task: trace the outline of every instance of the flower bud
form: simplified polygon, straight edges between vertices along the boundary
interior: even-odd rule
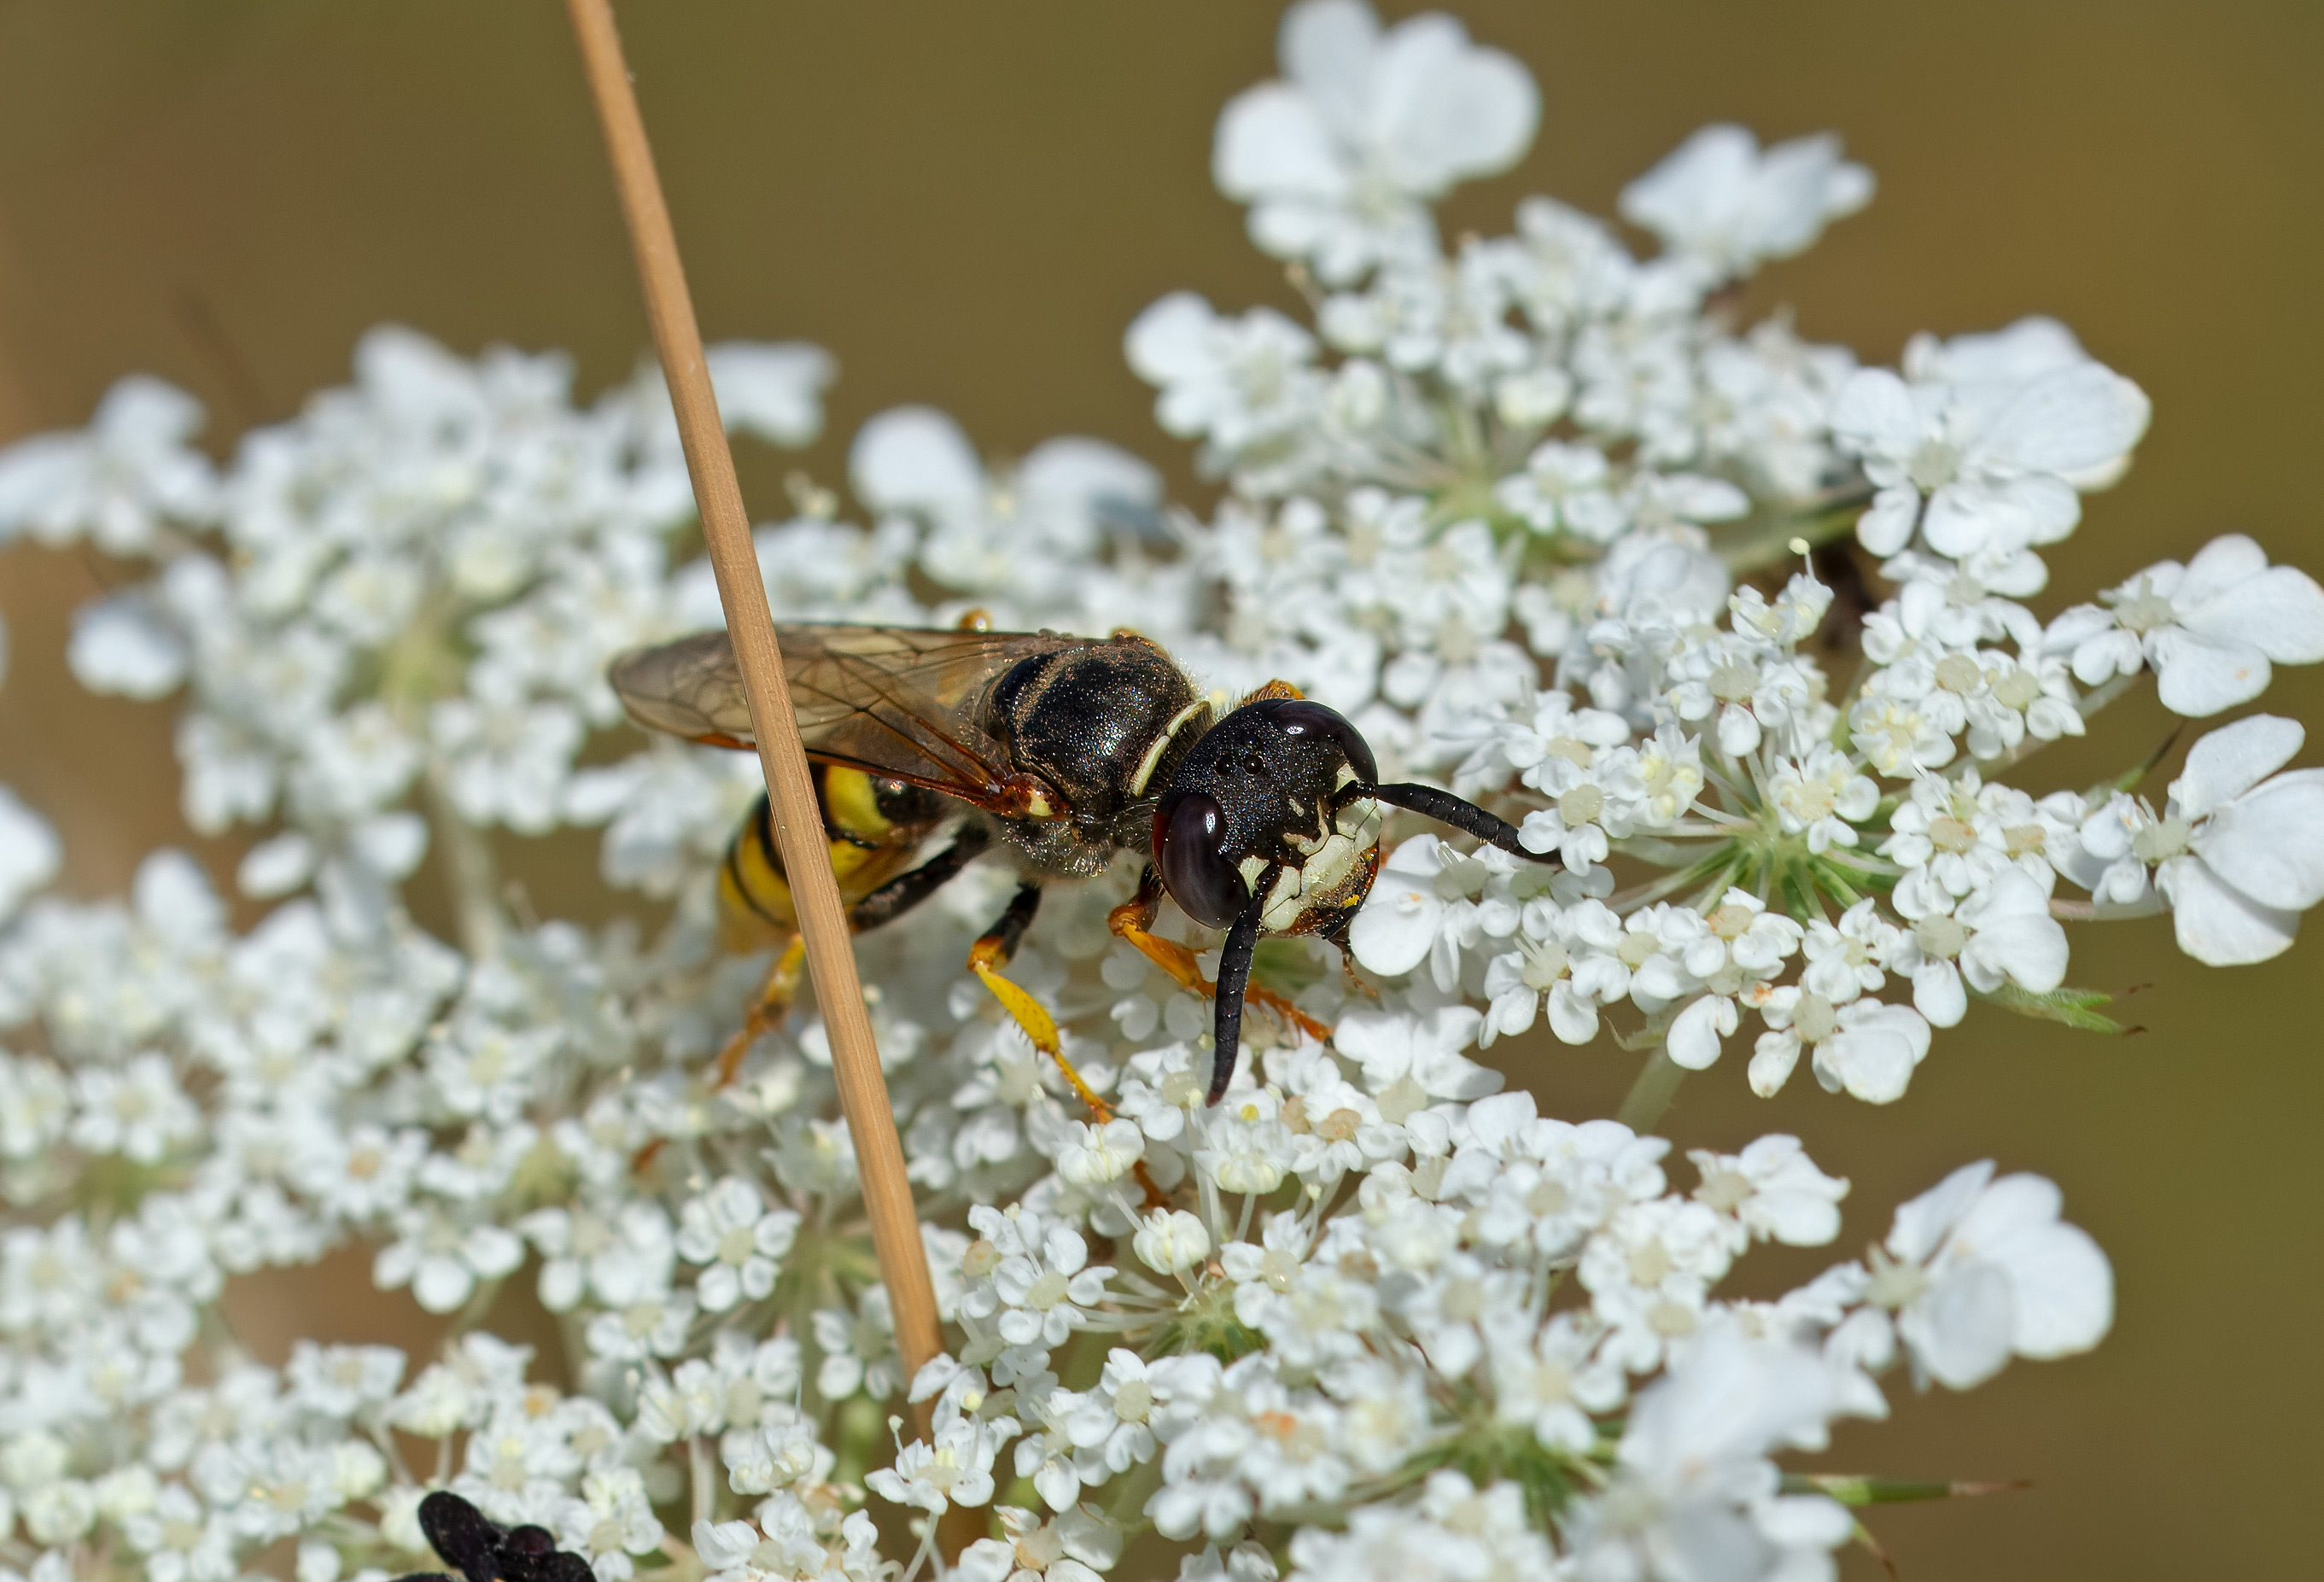
[[[1212,1248],[1209,1236],[1199,1217],[1187,1211],[1157,1209],[1145,1219],[1133,1238],[1133,1249],[1141,1260],[1154,1269],[1164,1274],[1179,1274],[1201,1265]]]
[[[1127,1118],[1116,1118],[1099,1125],[1074,1123],[1070,1139],[1058,1154],[1056,1169],[1061,1179],[1076,1185],[1099,1185],[1115,1181],[1127,1174],[1142,1154],[1144,1138],[1139,1124]]]

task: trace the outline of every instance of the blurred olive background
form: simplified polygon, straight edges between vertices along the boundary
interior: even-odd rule
[[[2154,397],[2157,419],[2133,473],[2059,554],[2046,610],[2229,529],[2324,570],[2316,521],[2324,271],[2324,7],[2255,0],[2173,5],[1981,0],[1936,6],[1464,1],[1472,32],[1524,58],[1543,87],[1542,129],[1523,168],[1455,198],[1447,229],[1504,228],[1517,197],[1542,190],[1606,214],[1620,187],[1703,121],[1737,118],[1770,139],[1832,127],[1880,177],[1875,205],[1753,288],[1757,308],[1795,304],[1803,332],[1891,361],[1914,329],[1955,333],[2052,312]],[[562,10],[553,0],[122,3],[0,2],[0,434],[80,423],[116,375],[154,371],[206,400],[217,447],[344,377],[355,337],[383,319],[414,325],[468,354],[491,342],[570,349],[588,393],[634,367],[647,335]],[[1871,1110],[1799,1083],[1772,1104],[1748,1098],[1737,1055],[1687,1087],[1665,1129],[1689,1145],[1791,1128],[1855,1185],[1849,1244],[1883,1234],[1893,1204],[1976,1157],[2049,1173],[2116,1261],[2116,1329],[2093,1357],[2013,1368],[1968,1396],[1898,1389],[1895,1421],[1848,1427],[1818,1466],[1903,1476],[2032,1480],[2030,1492],[1873,1514],[1905,1577],[2134,1578],[2310,1573],[2324,1372],[2317,1353],[2318,942],[2256,970],[2198,970],[2153,923],[2078,931],[2077,983],[2121,993],[2142,1036],[2107,1040],[1979,1008],[1939,1043],[1905,1104]],[[828,435],[803,464],[837,483],[854,425],[888,404],[934,401],[1001,454],[1072,430],[1117,440],[1163,464],[1181,499],[1208,500],[1120,356],[1121,329],[1165,290],[1191,286],[1224,305],[1296,301],[1207,178],[1213,122],[1228,96],[1273,72],[1273,4],[654,5],[629,4],[624,30],[708,336],[812,338],[841,360]],[[151,846],[180,841],[168,709],[84,697],[61,667],[69,611],[125,569],[18,547],[0,558],[14,659],[0,699],[0,774],[62,828],[77,894],[116,892]],[[404,1301],[371,1295],[358,1259],[237,1292],[236,1315],[264,1347],[322,1326],[353,1338],[422,1334]],[[2141,701],[2019,773],[2035,789],[2087,783],[2148,753],[2172,722]],[[1609,1113],[1631,1062],[1604,1047],[1518,1052],[1552,1113]],[[532,863],[536,896],[586,895],[590,847],[567,842]],[[2266,699],[2276,711],[2324,719],[2324,685],[2292,671]],[[781,459],[745,466],[761,516],[780,512]],[[1828,1258],[1755,1254],[1760,1279],[1804,1277]],[[198,845],[223,881],[237,846]]]

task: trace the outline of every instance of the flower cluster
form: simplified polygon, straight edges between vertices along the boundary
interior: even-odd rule
[[[1406,1063],[1364,1069],[1312,1042],[1269,1057],[1267,1084],[1210,1109],[1183,1045],[1134,1061],[1105,1170],[1085,1164],[1099,1127],[1076,1122],[1051,1181],[1004,1211],[973,1209],[961,1351],[924,1369],[913,1394],[936,1400],[936,1437],[869,1480],[887,1498],[936,1511],[985,1499],[1009,1466],[1061,1520],[1144,1517],[1163,1537],[1228,1544],[1270,1522],[1291,1528],[1289,1563],[1301,1577],[1468,1575],[1442,1545],[1515,1574],[1550,1574],[1561,1552],[1575,1576],[1655,1574],[1660,1552],[1680,1550],[1672,1576],[1725,1564],[1715,1551],[1740,1542],[1775,1568],[1820,1559],[1849,1533],[1852,1519],[1823,1494],[1784,1494],[1772,1454],[1820,1444],[1836,1417],[1886,1415],[1877,1375],[1897,1365],[1958,1389],[1983,1381],[2014,1356],[2058,1357],[2093,1345],[2111,1319],[2111,1281],[2103,1255],[2068,1224],[2049,1182],[1972,1165],[1903,1208],[1885,1245],[1771,1302],[1721,1299],[1714,1289],[1756,1241],[1819,1246],[1836,1237],[1847,1184],[1819,1171],[1794,1137],[1767,1136],[1732,1157],[1697,1150],[1692,1191],[1672,1190],[1664,1143],[1614,1122],[1549,1120],[1522,1091],[1453,1102],[1432,1096]],[[1158,1180],[1193,1176],[1192,1208],[1139,1206],[1124,1186],[1141,1155]],[[1089,1234],[1132,1255],[1112,1268],[1087,1264]],[[1086,1374],[1100,1343],[1103,1366],[1084,1388],[1064,1385],[1060,1366]],[[1349,1513],[1344,1534],[1313,1522],[1331,1508]],[[1568,1277],[1580,1300],[1553,1302]]]
[[[2151,676],[2164,707],[2206,719],[2256,700],[2275,665],[2324,660],[2324,590],[2237,536],[2044,614],[2044,552],[2128,466],[2146,399],[2050,320],[1911,345],[1895,371],[1737,315],[1737,283],[1869,200],[1872,179],[1824,137],[1763,148],[1739,127],[1706,128],[1626,190],[1620,215],[1659,244],[1641,258],[1608,223],[1534,197],[1507,235],[1443,244],[1429,204],[1523,155],[1538,108],[1525,69],[1439,14],[1383,26],[1359,0],[1300,0],[1284,22],[1281,77],[1234,99],[1218,125],[1214,174],[1312,308],[1312,323],[1169,295],[1129,327],[1126,354],[1221,490],[1206,518],[1166,505],[1155,469],[1110,444],[1066,436],[994,464],[941,412],[890,409],[854,437],[845,493],[794,473],[791,516],[756,538],[780,619],[1146,632],[1223,697],[1281,677],[1356,720],[1391,778],[1432,778],[1494,805],[1553,866],[1398,827],[1348,948],[1269,941],[1255,979],[1331,1035],[1255,1010],[1226,1103],[1209,1108],[1209,1004],[1104,928],[1138,867],[1056,887],[1011,966],[1105,1107],[1093,1114],[960,963],[1016,877],[986,860],[858,948],[951,1349],[907,1378],[817,1018],[802,1007],[716,1072],[769,963],[721,948],[717,868],[754,786],[749,759],[630,731],[603,676],[614,652],[718,622],[667,400],[646,377],[576,405],[562,360],[494,351],[471,362],[399,329],[365,337],[353,382],[214,460],[189,397],[127,380],[86,428],[0,452],[0,531],[134,562],[134,579],[77,616],[68,661],[91,688],[177,704],[185,818],[204,833],[247,825],[248,930],[192,858],[155,852],[119,903],[44,896],[61,853],[36,810],[0,798],[0,1578],[225,1582],[290,1541],[300,1582],[368,1582],[428,1566],[418,1502],[438,1487],[620,1579],[1084,1582],[1130,1563],[1194,1578],[1822,1577],[1878,1483],[1789,1469],[1841,1419],[1884,1416],[1891,1382],[1958,1389],[2096,1344],[2111,1323],[2111,1272],[2044,1179],[1971,1164],[1897,1209],[1886,1241],[1773,1301],[1729,1292],[1755,1244],[1832,1245],[1847,1189],[1784,1135],[1674,1164],[1654,1125],[1679,1072],[1710,1067],[1752,1019],[1747,1080],[1891,1101],[1971,999],[2102,1028],[2098,997],[2067,988],[2067,924],[2169,913],[2188,954],[2220,965],[2277,954],[2324,891],[2324,789],[2292,720],[2247,713],[2196,740],[2156,808],[2144,742],[2099,786],[2021,789],[2019,766]],[[349,1248],[450,1329],[438,1357],[307,1341],[272,1368],[238,1341],[218,1297],[229,1278]],[[1541,1022],[1563,1044],[1617,1040],[1646,1062],[1618,1119],[1550,1118],[1485,1059]],[[670,906],[596,924],[536,917],[499,873],[518,839],[600,825],[603,878]],[[710,360],[730,424],[779,446],[814,436],[832,361],[801,345],[717,347]],[[562,1340],[542,1368],[489,1329],[505,1282],[529,1281]],[[432,860],[454,905],[432,933],[405,888]],[[1157,930],[1199,953],[1212,941],[1171,911]],[[988,1535],[944,1553],[964,1508]]]

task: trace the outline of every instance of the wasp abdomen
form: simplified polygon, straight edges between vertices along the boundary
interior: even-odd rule
[[[918,787],[871,776],[861,770],[819,763],[810,766],[829,856],[844,902],[851,906],[899,871],[944,814],[945,799]],[[792,895],[775,837],[769,801],[762,792],[728,847],[719,883],[723,939],[727,949],[743,953],[786,943],[798,926]]]

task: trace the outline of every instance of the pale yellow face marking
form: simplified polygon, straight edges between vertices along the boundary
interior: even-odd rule
[[[1260,921],[1264,931],[1277,934],[1291,928],[1304,909],[1303,898],[1311,892],[1324,893],[1342,883],[1378,841],[1383,822],[1376,805],[1367,800],[1341,810],[1329,834],[1312,845],[1296,842],[1305,859],[1299,869],[1284,869],[1270,893]],[[1256,882],[1257,873],[1246,863],[1246,882]]]

